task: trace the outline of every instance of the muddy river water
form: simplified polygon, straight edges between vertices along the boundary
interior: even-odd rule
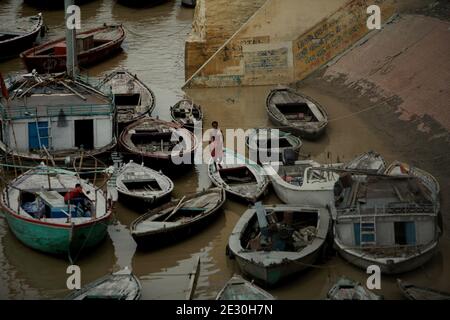
[[[82,6],[82,28],[89,28],[104,23],[123,23],[128,33],[123,52],[109,60],[88,70],[89,76],[99,76],[117,67],[125,67],[138,75],[156,94],[156,108],[153,114],[169,120],[169,107],[186,94],[203,107],[206,126],[213,120],[219,121],[221,128],[247,128],[271,126],[263,106],[270,87],[205,89],[193,89],[183,92],[181,88],[184,82],[184,41],[190,29],[194,10],[180,7],[180,1],[170,1],[165,4],[154,8],[135,10],[124,7],[111,0],[100,0]],[[189,274],[197,257],[201,256],[201,269],[195,299],[212,299],[233,273],[239,272],[235,262],[226,257],[225,250],[229,235],[235,224],[247,206],[228,199],[220,215],[207,229],[180,243],[152,252],[136,252],[136,246],[129,233],[129,224],[139,215],[121,204],[117,205],[115,215],[117,222],[109,227],[109,237],[97,248],[77,261],[82,271],[82,283],[87,283],[110,272],[129,266],[140,279],[143,287],[142,299],[184,299],[189,282]],[[40,298],[45,299],[61,298],[66,295],[67,261],[36,252],[22,245],[9,230],[4,218],[0,216],[0,299]],[[361,115],[347,117],[351,112],[346,102],[323,94],[315,88],[306,86],[301,89],[325,106],[332,120],[325,136],[318,142],[304,142],[302,153],[324,162],[349,160],[358,153],[372,149],[382,153],[388,162],[398,159],[398,154],[375,132],[370,131]],[[280,299],[323,299],[333,282],[342,274],[364,283],[367,276],[365,272],[350,265],[334,254],[317,267],[302,273],[288,282],[269,291]],[[444,290],[450,290],[450,242],[445,234],[440,244],[440,251],[431,261],[418,270],[402,275],[403,279]],[[205,166],[198,165],[180,176],[173,176],[175,187],[174,196],[202,189],[210,185]],[[0,23],[14,23],[15,18],[35,14],[37,10],[27,6],[19,0],[7,0],[0,3]],[[45,21],[49,29],[48,38],[64,35],[63,11],[44,12]],[[396,286],[394,277],[383,276],[381,294],[390,299],[400,299],[401,295]],[[4,74],[24,70],[19,58],[0,64],[0,71]],[[272,192],[263,200],[267,203],[278,203],[278,199]]]

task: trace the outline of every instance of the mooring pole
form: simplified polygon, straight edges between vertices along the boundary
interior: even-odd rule
[[[74,0],[64,0],[65,6],[65,13],[66,35],[66,67],[68,76],[72,78],[76,77],[78,73],[78,68],[76,41],[76,24],[72,23],[74,18],[77,19],[77,17],[72,16],[77,13],[72,10],[74,4]]]

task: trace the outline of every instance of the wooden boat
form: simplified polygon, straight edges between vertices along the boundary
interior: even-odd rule
[[[322,165],[312,160],[298,160],[296,161],[274,162],[264,164],[263,167],[271,182],[276,194],[285,203],[292,204],[318,206],[322,207],[333,204],[334,200],[334,186],[339,177],[336,173],[329,171],[321,170],[324,168],[330,167]],[[331,167],[339,167],[339,164],[333,164]]]
[[[374,174],[366,174],[365,179],[361,179],[362,176],[351,172],[342,174],[335,187],[335,204],[331,207],[334,221],[334,246],[340,255],[349,262],[365,270],[371,265],[378,265],[383,274],[396,274],[410,271],[421,266],[432,258],[437,249],[440,232],[438,221],[439,206],[434,189],[417,177],[406,175],[397,176]]]
[[[112,148],[116,146],[117,140],[113,129],[115,110],[112,98],[97,90],[86,81],[80,79],[74,80],[62,73],[56,74],[42,75],[35,73],[21,75],[12,80],[9,90],[9,97],[0,97],[0,119],[4,131],[9,134],[0,135],[0,150],[15,161],[33,164],[49,161],[60,166],[67,166],[72,169],[75,163],[80,170],[89,166],[94,167],[99,164],[98,160],[104,158]]]
[[[121,134],[119,140],[122,147],[128,152],[134,155],[139,159],[171,161],[177,165],[176,161],[183,159],[187,161],[190,160],[198,146],[198,142],[194,135],[188,130],[183,128],[178,124],[153,118],[146,117],[131,124],[124,129]]]
[[[141,285],[139,279],[127,268],[123,269],[110,275],[107,275],[85,286],[79,290],[75,291],[66,297],[66,300],[89,300],[93,299],[117,300],[139,300],[141,295]]]
[[[399,288],[404,296],[409,300],[450,300],[450,293],[423,287],[421,287],[408,283],[404,282],[397,278],[397,283]]]
[[[39,165],[13,180],[2,192],[0,199],[0,206],[13,233],[24,244],[32,248],[46,253],[69,256],[69,258],[73,255],[77,256],[81,251],[95,246],[106,237],[108,223],[111,217],[111,208],[108,204],[106,197],[102,191],[86,181],[78,179],[73,172],[53,168],[43,165]],[[84,193],[83,197],[85,204],[78,206],[66,204],[64,200],[64,194],[73,188],[77,183],[81,183]]]
[[[167,2],[167,0],[118,0],[118,4],[119,3],[125,6],[132,7],[150,7],[154,6]]]
[[[381,300],[384,298],[368,290],[359,283],[347,278],[341,277],[336,283],[329,291],[327,294],[327,299],[332,300]]]
[[[255,129],[250,131],[246,137],[246,143],[251,155],[250,158],[257,159],[261,163],[265,162],[280,161],[285,151],[289,149],[293,151],[298,156],[302,143],[301,139],[289,133],[281,131],[277,129]]]
[[[184,127],[193,130],[196,123],[201,123],[203,119],[203,113],[200,107],[192,102],[192,101],[187,99],[183,99],[170,108],[172,120],[178,123]]]
[[[64,0],[24,0],[25,3],[31,6],[44,9],[54,9],[52,10],[59,9],[63,9],[64,7]],[[90,2],[94,1],[92,0],[76,0],[73,2],[77,5],[81,5]]]
[[[242,272],[252,278],[266,285],[275,285],[283,279],[302,270],[315,263],[325,242],[331,223],[330,215],[327,209],[305,206],[278,205],[264,206],[259,201],[255,206],[247,210],[241,217],[235,226],[230,236],[228,246],[230,255],[235,258]]]
[[[127,201],[131,203],[138,201],[138,202],[145,202],[148,204],[153,204],[169,197],[174,187],[173,182],[165,175],[150,168],[135,163],[131,161],[123,166],[118,173],[116,183],[118,192],[123,201]]]
[[[117,119],[119,126],[119,130],[121,130],[128,125],[137,120],[142,118],[147,115],[151,114],[155,107],[155,96],[151,89],[142,82],[136,75],[132,75],[128,70],[117,70],[104,77],[98,86],[103,92],[112,93],[117,110]]]
[[[196,6],[196,0],[181,0],[181,2],[182,6],[190,8],[195,8]]]
[[[130,227],[131,233],[138,246],[145,247],[155,247],[182,239],[193,234],[202,228],[216,216],[226,199],[224,190],[218,188],[214,188],[202,192],[188,195],[180,199],[172,201],[150,211],[146,214],[133,221]]]
[[[224,157],[223,162],[220,167],[216,164],[212,158],[209,160],[208,171],[209,177],[215,186],[225,189],[232,196],[251,202],[255,202],[266,192],[269,181],[261,167],[254,162],[236,153],[232,150],[224,148]]]
[[[386,169],[386,163],[383,157],[379,154],[373,151],[369,151],[359,155],[350,161],[346,164],[345,164],[344,168],[348,170],[365,171],[372,173],[383,173]]]
[[[324,132],[328,123],[328,117],[324,108],[316,102],[314,102],[309,98],[289,88],[273,89],[269,94],[266,101],[266,108],[269,118],[276,126],[280,127],[284,130],[307,139],[318,139]]]
[[[86,68],[104,60],[121,49],[121,45],[125,38],[125,33],[124,28],[120,25],[106,25],[77,34],[77,56],[79,66]],[[35,69],[38,73],[45,73],[64,72],[66,69],[66,43],[65,38],[61,38],[40,45],[25,51],[19,54],[29,72]]]
[[[0,61],[18,56],[23,51],[33,46],[37,38],[45,29],[43,28],[44,24],[43,18],[41,12],[38,15],[17,19],[15,24],[7,26],[2,24],[0,27]]]
[[[234,275],[225,285],[219,292],[216,297],[216,300],[276,300],[271,294],[252,283],[246,280],[238,275]]]

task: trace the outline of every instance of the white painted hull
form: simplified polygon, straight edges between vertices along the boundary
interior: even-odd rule
[[[287,204],[315,206],[324,207],[333,203],[334,199],[333,190],[295,190],[284,186],[276,182],[271,176],[272,185],[276,193],[280,200]]]
[[[401,258],[397,258],[391,263],[386,262],[387,259],[376,259],[375,257],[367,255],[361,255],[358,251],[345,249],[335,238],[335,246],[341,257],[348,261],[350,263],[362,269],[366,270],[369,265],[376,265],[380,267],[381,273],[386,274],[398,274],[408,272],[417,268],[423,265],[431,259],[437,250],[437,241],[421,253],[410,257]]]

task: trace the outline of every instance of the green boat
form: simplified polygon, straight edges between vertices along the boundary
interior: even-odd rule
[[[71,257],[78,256],[82,250],[92,248],[105,238],[107,231],[107,226],[111,217],[111,207],[102,191],[86,181],[80,179],[72,172],[40,165],[13,180],[9,184],[2,192],[0,199],[0,207],[4,214],[10,228],[16,237],[23,243],[32,248],[46,253]],[[77,183],[81,184],[83,191],[80,204],[65,204],[64,195],[69,191],[74,188]]]

